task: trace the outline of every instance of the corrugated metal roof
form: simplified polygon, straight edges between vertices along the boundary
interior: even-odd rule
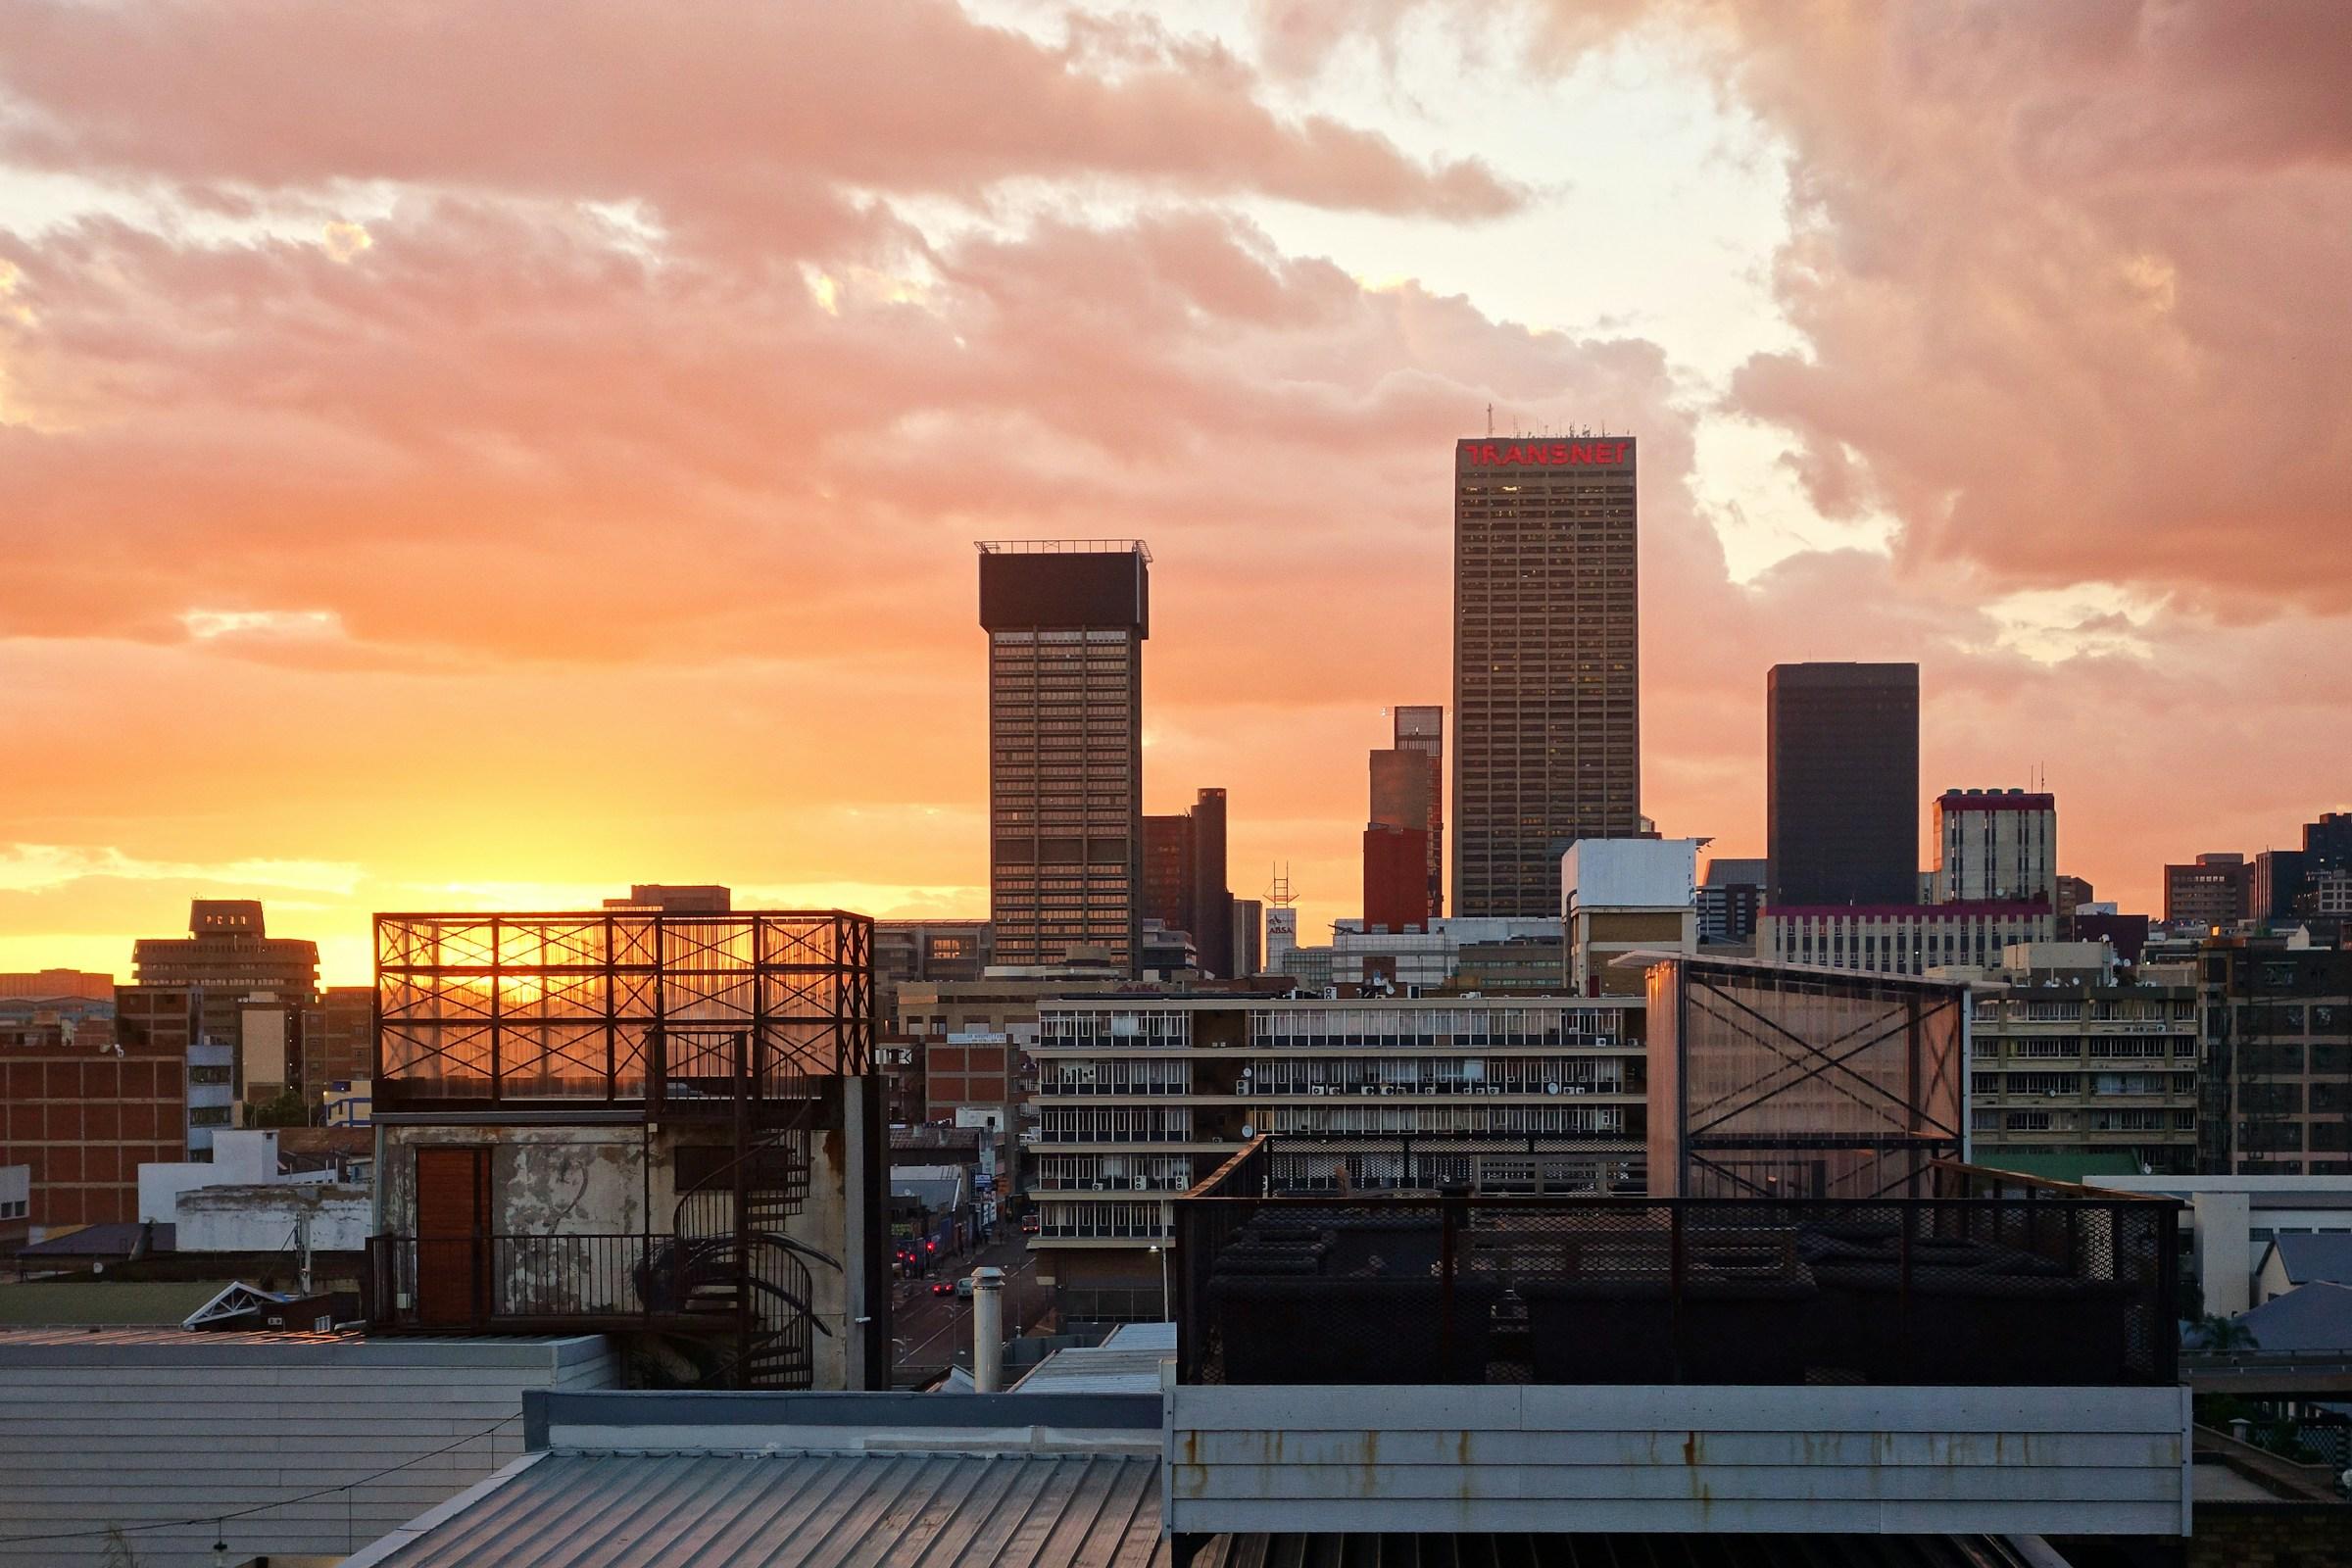
[[[1152,1457],[1077,1455],[672,1455],[554,1453],[521,1463],[404,1542],[384,1544],[351,1560],[359,1568],[601,1568],[653,1563],[692,1563],[697,1568],[913,1568],[917,1565],[988,1564],[1013,1568],[1143,1568],[1170,1560],[1159,1531],[1158,1461]]]
[[[1244,1536],[1232,1539],[1217,1568],[2024,1568],[2032,1560],[1994,1538],[1978,1536],[1562,1534],[1548,1535],[1492,1534],[1371,1535],[1348,1534]]]
[[[1107,1346],[1067,1348],[1051,1352],[1015,1384],[1014,1392],[1023,1394],[1063,1393],[1158,1393],[1161,1386],[1161,1367],[1174,1356],[1174,1350],[1117,1348]]]

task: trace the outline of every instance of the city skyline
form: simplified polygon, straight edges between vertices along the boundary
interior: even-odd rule
[[[750,903],[959,916],[987,911],[986,721],[967,603],[974,538],[1148,536],[1158,558],[1142,809],[1179,810],[1203,780],[1231,787],[1233,892],[1289,863],[1311,938],[1358,888],[1362,750],[1389,703],[1449,701],[1446,444],[1494,416],[1498,437],[1591,425],[1642,441],[1642,809],[1728,855],[1763,853],[1763,670],[1806,659],[1922,664],[1921,824],[1940,789],[2047,780],[2067,820],[2062,867],[2128,908],[2158,909],[2163,866],[2219,846],[2253,856],[2340,801],[2352,675],[2311,652],[2352,643],[2341,467],[2346,328],[2312,301],[2346,268],[2345,147],[2298,105],[2332,79],[2295,25],[2197,10],[2094,28],[2025,11],[1966,26],[1658,7],[1642,19],[1511,8],[1476,30],[1443,8],[1186,19],[1115,43],[1086,17],[905,3],[858,20],[710,11],[657,35],[600,12],[529,28],[484,14],[423,51],[399,15],[254,16],[217,74],[166,92],[175,63],[218,42],[203,12],[54,12],[0,47],[0,530],[16,590],[0,613],[0,720],[18,740],[0,808],[0,967],[128,969],[131,941],[172,932],[190,897],[263,898],[277,928],[318,940],[330,982],[366,978],[366,916],[378,907],[591,905],[638,876],[731,882]],[[558,81],[624,95],[648,53],[715,122],[689,131],[581,111]],[[873,74],[874,28],[921,34],[933,80]],[[381,94],[356,119],[329,71],[280,73],[295,59],[368,62]],[[423,88],[452,60],[502,85],[477,96]],[[772,114],[778,81],[815,105],[810,122]],[[1024,111],[983,136],[969,96]]]

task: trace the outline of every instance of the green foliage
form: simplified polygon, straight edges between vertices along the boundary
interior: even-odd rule
[[[307,1126],[310,1122],[309,1107],[298,1091],[288,1088],[269,1100],[246,1102],[244,1124],[248,1127],[259,1128]]]

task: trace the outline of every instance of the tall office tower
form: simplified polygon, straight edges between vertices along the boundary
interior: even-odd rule
[[[1940,905],[1961,902],[2043,902],[2057,912],[2056,821],[2054,795],[2011,788],[1987,790],[1946,790],[1935,803],[1936,853],[1933,900]]]
[[[1196,960],[1206,973],[1230,978],[1235,957],[1231,928],[1233,900],[1226,881],[1227,792],[1221,788],[1200,789],[1194,807],[1182,813],[1143,816],[1144,860],[1142,916],[1193,936]]]
[[[1059,964],[1075,947],[1106,950],[1113,964],[1134,971],[1138,949],[1141,854],[1141,646],[1148,636],[1149,551],[1142,541],[1029,541],[980,543],[980,620],[990,640],[991,915],[999,965]]]
[[[1859,906],[1913,906],[1919,902],[1918,665],[1911,663],[1810,662],[1776,665],[1768,673],[1767,908]]]
[[[1444,710],[1441,706],[1399,706],[1393,710],[1394,750],[1420,754],[1427,759],[1429,784],[1426,827],[1428,847],[1428,908],[1431,918],[1442,916],[1445,908],[1444,813],[1445,781]]]
[[[1560,855],[1577,839],[1632,837],[1641,832],[1636,443],[1630,438],[1461,441],[1456,446],[1453,808],[1455,839],[1452,909],[1456,915],[1546,918],[1558,914]]]
[[[1194,904],[1196,925],[1192,928],[1200,966],[1209,974],[1230,979],[1235,973],[1233,936],[1233,900],[1228,881],[1227,845],[1227,791],[1222,788],[1200,788],[1192,813],[1194,825]]]
[[[2305,851],[2291,850],[2264,850],[2253,858],[2249,881],[2248,910],[2250,917],[2258,921],[2292,919],[2305,910],[2298,909],[2309,880]]]

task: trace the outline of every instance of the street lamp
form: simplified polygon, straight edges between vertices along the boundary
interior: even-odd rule
[[[1168,1251],[1166,1247],[1160,1244],[1153,1244],[1150,1250],[1158,1259],[1162,1293],[1162,1304],[1161,1321],[1170,1321],[1169,1304]]]

